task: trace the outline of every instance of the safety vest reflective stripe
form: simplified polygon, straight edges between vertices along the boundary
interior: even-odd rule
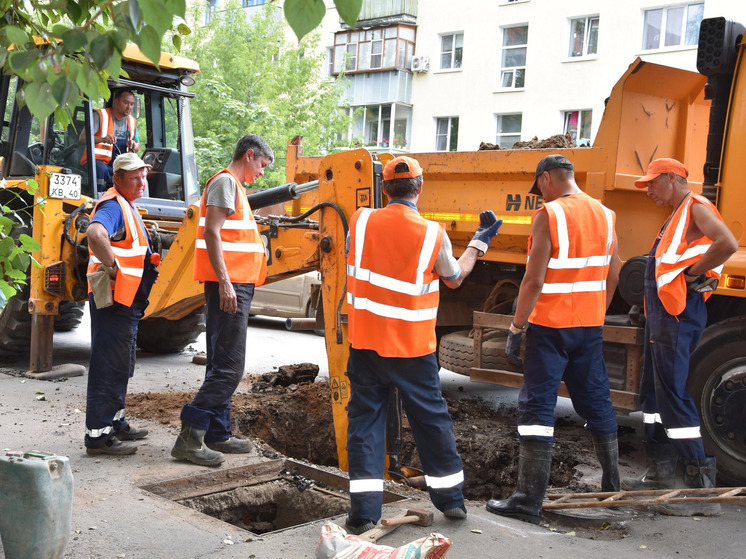
[[[263,243],[253,243],[227,242],[223,241],[221,244],[223,251],[246,252],[265,254],[265,248]],[[204,239],[196,239],[196,248],[203,249],[208,248]]]
[[[666,432],[669,438],[677,440],[682,439],[688,439],[701,438],[700,426],[690,427],[676,428],[666,429]]]
[[[91,438],[98,438],[102,436],[107,435],[113,432],[113,426],[108,426],[100,429],[90,429],[86,428],[85,433],[87,435]]]
[[[464,482],[464,475],[463,470],[456,473],[446,476],[439,477],[426,475],[424,476],[428,487],[435,489],[445,489],[454,487]]]
[[[554,294],[563,293],[598,292],[597,291],[606,291],[606,280],[599,281],[586,281],[570,283],[560,283],[544,284],[542,291],[542,293]]]
[[[369,299],[357,297],[348,292],[347,297],[347,303],[357,310],[365,310],[379,316],[413,322],[436,319],[437,315],[438,307],[423,309],[407,309],[378,303]]]
[[[221,230],[238,229],[252,229],[257,230],[258,228],[256,222],[252,219],[244,219],[228,220],[226,219],[225,223],[221,226]],[[205,217],[199,217],[199,226],[204,227],[205,225]]]
[[[657,423],[662,425],[662,421],[659,413],[643,413],[642,418],[643,416],[643,423],[650,425]]]
[[[104,136],[115,133],[113,119],[111,115],[111,109],[98,109],[99,119],[100,124],[97,136]],[[106,143],[98,143],[94,145],[94,151],[95,159],[109,163],[113,155],[113,145]],[[128,139],[133,142],[136,130],[136,119],[131,115],[126,116],[127,123]],[[80,163],[83,164],[87,162],[87,152],[84,151],[81,158]]]
[[[373,272],[367,269],[357,268],[353,265],[347,265],[347,275],[361,281],[366,281],[376,286],[414,296],[427,294],[439,291],[439,282],[436,280],[426,284],[421,284],[406,282]]]
[[[517,429],[520,436],[525,436],[548,437],[553,437],[554,431],[554,426],[534,425],[518,425]]]
[[[353,480],[351,479],[349,483],[349,493],[355,493],[378,492],[383,492],[383,479],[367,479]]]

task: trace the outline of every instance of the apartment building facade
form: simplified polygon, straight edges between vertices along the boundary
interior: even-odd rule
[[[696,53],[699,25],[703,18],[721,16],[746,23],[746,3],[729,0],[686,0],[664,3],[647,0],[628,0],[624,3],[601,0],[466,0],[460,3],[444,0],[364,0],[362,13],[355,30],[341,24],[331,1],[323,29],[330,75],[348,82],[348,110],[355,111],[356,119],[348,134],[351,144],[382,150],[423,152],[477,150],[482,141],[510,148],[514,142],[568,132],[579,145],[592,143],[601,120],[605,100],[619,77],[638,56],[645,61],[696,71]]]

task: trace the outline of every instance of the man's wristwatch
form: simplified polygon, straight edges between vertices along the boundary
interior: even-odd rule
[[[512,321],[511,324],[509,328],[509,331],[514,334],[517,334],[525,331],[527,327],[527,324],[520,328],[515,325]]]
[[[697,280],[700,276],[698,275],[693,275],[689,273],[691,267],[687,267],[683,272],[684,276],[685,276],[685,280],[687,283],[691,283]]]

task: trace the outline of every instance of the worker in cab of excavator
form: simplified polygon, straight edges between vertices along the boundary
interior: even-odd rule
[[[576,412],[586,421],[586,429],[591,433],[596,454],[602,467],[601,491],[619,491],[617,423],[610,396],[608,375],[602,353],[604,318],[618,283],[619,262],[615,229],[615,213],[582,191],[575,181],[573,163],[559,153],[543,158],[536,167],[534,182],[528,193],[542,196],[545,204],[533,213],[526,269],[520,288],[506,346],[507,358],[516,365],[522,364],[520,353],[522,337],[526,333],[525,361],[519,399],[518,433],[520,441],[517,487],[511,496],[503,500],[488,500],[487,509],[491,512],[533,523],[540,522],[543,499],[550,476],[552,450],[554,439],[554,415],[560,383],[564,381]]]
[[[463,494],[464,473],[456,445],[453,424],[441,391],[436,350],[435,326],[439,302],[439,279],[450,288],[457,288],[472,271],[479,256],[483,255],[503,222],[490,211],[481,212],[479,228],[458,261],[452,254],[452,247],[443,225],[424,219],[418,212],[417,203],[423,187],[423,171],[415,159],[401,155],[387,163],[383,171],[383,188],[389,200],[388,206],[380,209],[361,208],[351,217],[347,262],[348,309],[350,352],[347,370],[351,394],[348,406],[349,426],[347,436],[351,504],[346,524],[347,530],[358,535],[374,527],[382,513],[386,415],[390,388],[396,387],[400,394],[421,460],[430,497],[434,505],[450,519],[466,518]]]
[[[646,471],[638,478],[624,478],[621,486],[627,490],[666,489],[675,488],[675,471],[679,457],[683,461],[684,482],[687,488],[710,488],[716,485],[716,460],[706,455],[700,431],[700,422],[695,402],[686,390],[690,357],[698,344],[707,322],[706,300],[716,288],[724,262],[738,249],[738,242],[723,221],[717,209],[708,199],[689,191],[687,167],[675,159],[661,158],[650,162],[646,175],[635,181],[635,186],[647,189],[647,194],[659,206],[671,206],[672,212],[659,231],[648,256],[644,283],[645,323],[644,365],[640,393],[644,429],[643,444],[646,456]],[[658,506],[658,512],[670,515],[717,515],[720,511],[719,503],[692,502]]]

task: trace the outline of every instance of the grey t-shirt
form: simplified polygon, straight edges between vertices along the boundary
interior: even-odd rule
[[[114,127],[114,134],[118,142],[122,140],[126,141],[129,140],[129,132],[128,128],[127,117],[120,120],[117,120],[112,113],[112,119]],[[94,130],[100,130],[100,116],[98,111],[94,111],[93,116],[93,122]],[[137,135],[135,132],[135,139],[137,139]]]
[[[232,215],[235,211],[236,205],[236,182],[230,173],[222,173],[216,177],[210,182],[206,192],[205,201],[206,206],[214,206],[229,209],[228,216]]]

